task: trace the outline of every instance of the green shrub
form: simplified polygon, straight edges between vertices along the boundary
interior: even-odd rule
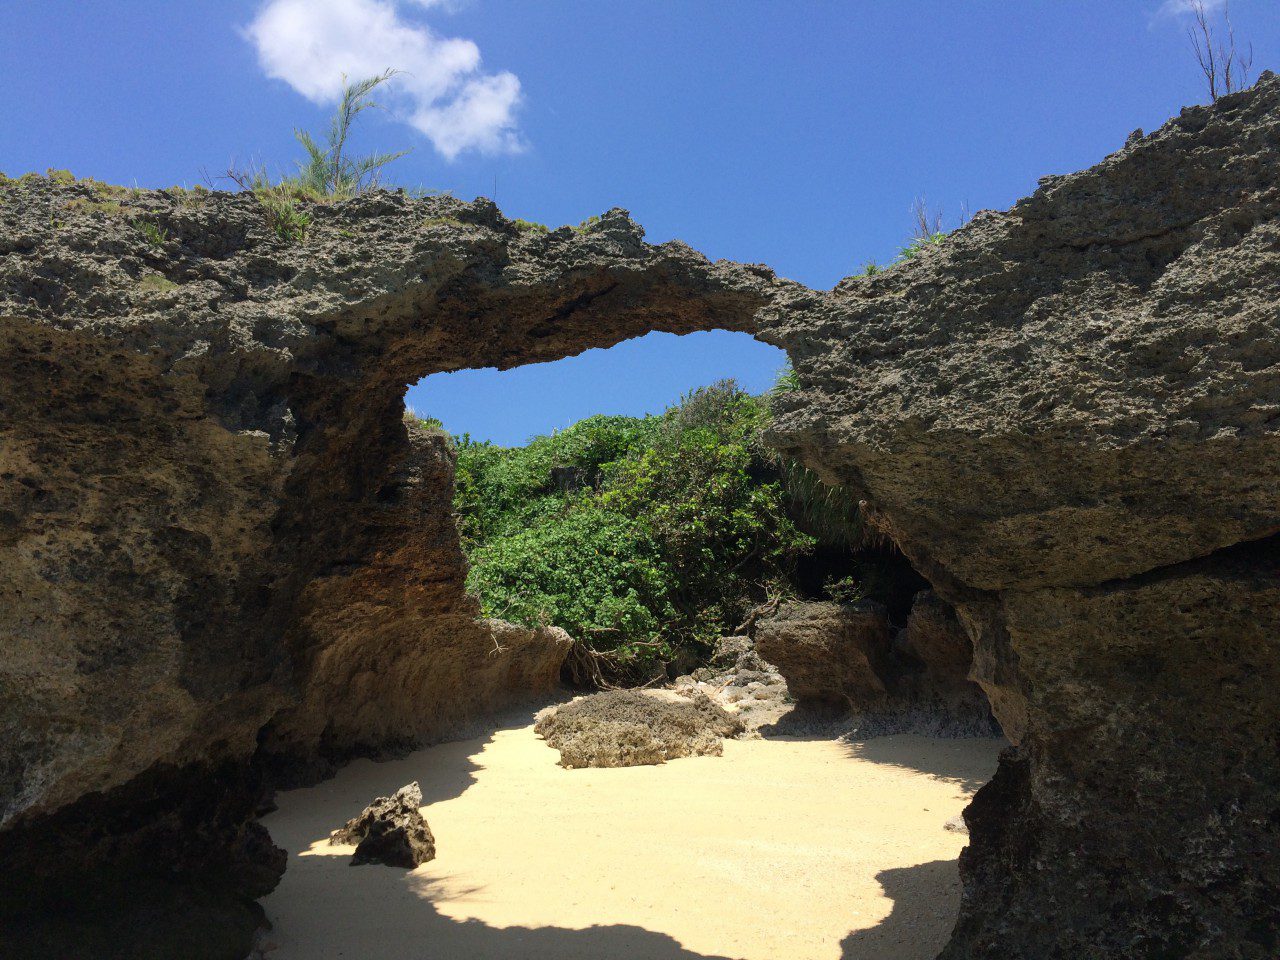
[[[924,236],[915,237],[899,249],[898,262],[904,262],[913,258],[923,251],[942,244],[948,235],[946,231],[942,231]]]
[[[621,666],[671,658],[679,648],[702,653],[769,593],[785,589],[791,567],[814,543],[790,520],[784,474],[758,437],[768,415],[765,399],[747,395],[728,381],[691,393],[663,415],[640,418],[596,416],[516,449],[459,438],[456,501],[463,541],[472,564],[469,585],[479,594],[485,614],[519,621],[556,623],[597,650],[610,652]]]
[[[280,240],[290,244],[303,242],[311,223],[311,215],[299,206],[300,196],[286,185],[275,185],[269,187],[259,188],[255,193],[263,209],[268,225]]]
[[[313,218],[300,205],[305,202],[327,202],[351,198],[379,186],[383,167],[410,152],[402,151],[353,157],[348,154],[347,145],[353,123],[362,112],[378,106],[371,98],[374,90],[397,72],[389,69],[382,74],[349,84],[344,77],[341,97],[322,148],[311,133],[295,129],[295,139],[303,146],[307,158],[296,176],[273,179],[261,165],[228,169],[226,176],[245,191],[253,193],[261,204],[269,228],[285,243],[298,243],[304,240]]]
[[[344,75],[341,96],[327,135],[324,149],[308,131],[296,130],[295,137],[306,151],[307,159],[301,166],[294,186],[314,195],[339,199],[351,197],[378,187],[383,167],[406,155],[409,150],[353,157],[347,154],[347,142],[355,119],[363,112],[379,105],[371,98],[375,89],[393,77],[397,71],[389,69],[381,74],[348,84]]]
[[[671,573],[661,562],[656,544],[626,516],[601,505],[589,494],[567,500],[560,511],[551,510],[527,528],[506,533],[473,552],[469,586],[480,594],[486,614],[528,624],[555,624],[594,647],[633,656],[664,657],[668,649],[633,646],[637,643],[663,638],[664,624],[675,616],[666,597]]]
[[[140,219],[133,222],[134,227],[148,244],[155,248],[161,248],[169,241],[169,234],[167,230],[150,220]]]

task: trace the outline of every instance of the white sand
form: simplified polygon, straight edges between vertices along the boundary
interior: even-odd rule
[[[265,825],[290,854],[288,872],[264,905],[275,926],[269,960],[466,960],[470,958],[656,960],[728,957],[744,960],[929,960],[945,942],[959,905],[956,857],[967,839],[942,828],[994,769],[998,741],[949,741],[897,735],[850,746],[823,740],[726,741],[723,757],[685,758],[654,767],[569,771],[556,766],[557,754],[533,734],[527,714],[487,737],[429,748],[392,763],[357,762],[318,787],[284,793]],[[381,866],[348,867],[350,848],[328,846],[327,835],[371,800],[415,779],[420,782],[439,857],[412,872]]]

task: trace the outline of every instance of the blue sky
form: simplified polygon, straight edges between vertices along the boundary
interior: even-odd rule
[[[55,167],[132,186],[188,184],[250,157],[287,170],[296,156],[293,127],[322,128],[339,73],[405,67],[385,113],[373,117],[359,136],[366,149],[414,148],[392,171],[397,182],[496,198],[508,216],[570,224],[615,205],[629,208],[654,242],[678,237],[711,256],[768,263],[782,275],[825,288],[869,260],[888,261],[910,231],[910,205],[921,194],[952,219],[963,209],[1004,208],[1033,189],[1038,176],[1085,168],[1116,148],[1135,127],[1152,130],[1184,105],[1206,99],[1186,39],[1185,0],[774,0],[544,0],[231,0],[227,2],[8,0],[0,9],[5,95],[0,100],[0,170],[10,174]],[[656,335],[551,365],[450,375],[411,389],[408,403],[457,430],[511,444],[596,412],[657,411],[690,388],[730,375],[754,391],[767,387],[782,359],[777,351],[736,335],[706,334],[685,338]],[[1280,64],[1280,21],[1275,0],[1236,0],[1230,6],[1238,37],[1253,45],[1255,71]]]

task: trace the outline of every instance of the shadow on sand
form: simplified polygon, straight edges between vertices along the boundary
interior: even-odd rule
[[[379,760],[359,759],[352,761],[327,780],[308,788],[315,800],[308,810],[309,816],[284,818],[268,814],[262,821],[276,843],[291,851],[305,849],[317,836],[322,837],[358,814],[377,796],[388,796],[411,781],[419,781],[425,806],[457,798],[473,784],[478,766],[472,757],[499,732],[526,726],[531,722],[537,707],[532,706],[488,719],[470,731],[461,730],[449,741],[430,745],[430,768],[424,770],[421,750],[416,750],[405,756]]]
[[[876,926],[850,933],[842,942],[841,960],[884,960],[902,957],[934,958],[946,943],[958,909],[960,886],[956,860],[938,860],[909,867],[885,870],[876,875],[885,893],[894,901],[891,913]],[[921,931],[946,930],[936,942],[924,942]]]
[[[483,900],[486,887],[463,876],[444,881],[381,866],[350,867],[348,856],[315,841],[360,811],[376,793],[387,794],[413,779],[420,781],[426,805],[456,798],[472,786],[484,762],[482,748],[500,732],[529,725],[533,710],[509,713],[467,740],[441,744],[429,751],[429,769],[421,753],[387,761],[357,761],[313,789],[304,814],[264,820],[275,840],[291,852],[288,872],[316,895],[314,923],[277,931],[281,956],[325,960],[490,960],[501,957],[522,960],[733,960],[728,956],[691,951],[671,936],[630,924],[599,925],[578,929],[553,926],[493,926],[476,919],[453,919],[440,908],[454,899]],[[841,960],[931,960],[945,943],[960,901],[956,861],[941,860],[879,872],[876,877],[893,904],[890,914],[873,927],[849,933],[841,942]],[[971,754],[967,763],[960,742],[898,734],[845,745],[849,755],[918,771],[975,790],[992,771],[976,768]],[[353,870],[360,871],[359,884],[344,882]],[[554,887],[559,878],[549,874],[542,882]],[[274,912],[269,898],[263,903],[269,916]],[[830,739],[816,736],[784,739]]]
[[[346,857],[306,857],[293,859],[289,869],[308,872],[359,869],[367,871],[352,898],[342,904],[343,941],[361,941],[358,960],[493,960],[499,958],[526,960],[733,960],[720,954],[710,955],[688,950],[670,936],[632,925],[605,925],[579,929],[551,927],[494,927],[477,920],[455,920],[441,914],[434,905],[459,896],[474,896],[477,888],[444,888],[388,868],[349,868]],[[840,960],[932,960],[945,944],[959,903],[959,882],[955,860],[943,860],[883,871],[876,876],[894,905],[890,914],[876,926],[851,932],[841,943]],[[306,947],[308,960],[353,957],[349,952],[327,951],[324,944],[311,943]]]
[[[303,930],[295,943],[283,943],[287,956],[304,956],[311,960],[491,960],[498,958],[522,960],[729,960],[733,958],[692,952],[668,935],[629,925],[604,925],[578,929],[551,927],[495,927],[478,920],[455,920],[440,913],[436,905],[453,899],[483,896],[483,885],[443,884],[394,869],[375,866],[350,867],[348,856],[291,856],[288,870],[321,889],[329,886],[324,879],[354,869],[363,871],[358,885],[333,883],[343,889],[341,902],[330,903],[322,925],[340,930],[343,947]],[[273,935],[269,935],[265,960],[271,959]],[[357,952],[348,949],[352,942],[361,944]],[[557,878],[548,875],[546,882],[553,885]]]
[[[862,737],[851,731],[854,721],[847,717],[831,718],[797,709],[785,715],[777,722],[760,728],[759,733],[764,739],[809,742],[838,740],[844,748],[847,756],[915,771],[957,786],[971,795],[994,775],[998,751],[1009,744],[1002,738],[957,738],[923,735],[916,733],[880,733]],[[990,758],[975,764],[971,747],[975,739],[991,743]]]
[[[301,875],[313,889],[323,890],[353,869],[362,871],[359,885],[332,884],[343,891],[341,901],[327,904],[325,924],[341,926],[343,943],[360,942],[358,954],[330,942],[284,943],[288,956],[306,955],[309,960],[492,960],[497,957],[524,960],[596,960],[600,958],[645,958],[649,960],[732,960],[688,951],[670,936],[629,925],[605,925],[579,929],[551,927],[494,927],[477,920],[456,920],[441,914],[434,905],[457,898],[483,896],[483,886],[439,882],[378,866],[350,867],[348,855],[324,855],[323,845],[312,846],[316,839],[360,812],[377,794],[386,795],[413,780],[420,782],[425,806],[458,797],[475,782],[481,748],[499,732],[530,725],[534,708],[507,714],[490,722],[481,735],[432,747],[430,770],[424,770],[420,752],[396,760],[355,760],[331,779],[309,789],[313,799],[303,816],[267,817],[263,820],[275,841],[291,852],[288,869],[295,880]],[[547,876],[546,883],[555,885],[556,877]],[[270,898],[263,902],[270,916]]]

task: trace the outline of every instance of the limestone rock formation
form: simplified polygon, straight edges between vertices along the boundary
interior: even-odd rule
[[[953,737],[986,736],[998,734],[984,691],[969,678],[972,662],[972,643],[951,606],[928,590],[916,596],[906,626],[895,631],[880,604],[851,605],[828,602],[785,603],[755,621],[754,634],[760,655],[775,663],[792,696],[799,702],[799,714],[782,718],[779,730],[805,731],[820,728],[823,715],[830,722],[846,714],[849,734],[863,737],[902,732]]]
[[[876,604],[850,605],[814,602],[787,602],[756,623],[754,633],[758,654],[779,669],[792,696],[801,703],[834,705],[840,709],[877,710],[888,704],[889,695],[883,678],[888,671],[890,650],[889,622],[883,608]]]
[[[722,755],[724,738],[742,733],[744,725],[698,690],[680,694],[667,691],[612,690],[583,697],[544,712],[535,724],[535,731],[560,753],[560,764],[567,768],[633,766],[659,764],[672,759],[691,756]]]
[[[614,210],[586,229],[532,233],[503,218],[491,203],[379,193],[314,209],[305,241],[282,239],[254,196],[108,188],[96,183],[29,177],[0,183],[0,655],[0,854],[31,872],[4,871],[0,920],[64,886],[115,890],[121,917],[147,903],[137,892],[158,876],[165,894],[191,887],[212,914],[242,915],[246,901],[269,890],[284,861],[250,829],[262,777],[311,780],[345,758],[436,736],[510,699],[536,696],[554,683],[568,640],[560,631],[478,623],[450,513],[452,456],[444,442],[402,422],[404,386],[430,372],[550,360],[654,330],[745,329],[776,288],[816,297],[760,268],[713,264],[678,242],[651,248],[624,212]],[[201,807],[190,798],[226,790],[235,804]],[[220,859],[241,866],[207,875],[198,863]],[[151,828],[172,818],[187,825],[179,834]],[[148,924],[173,911],[147,907]],[[82,865],[110,867],[95,881]]]
[[[702,693],[734,716],[744,728],[738,739],[759,737],[761,728],[774,726],[780,718],[791,710],[794,703],[784,679],[775,666],[762,659],[757,652],[755,641],[748,635],[734,635],[719,639],[706,666],[695,669],[691,675],[677,677],[672,685],[678,692]]]
[[[973,644],[951,605],[930,590],[919,593],[914,599],[906,625],[894,635],[893,648],[896,669],[893,684],[895,695],[923,715],[935,718],[940,729],[977,734],[996,734],[989,702],[982,690],[970,677],[973,667]]]
[[[1037,192],[1005,213],[985,213],[941,244],[882,274],[842,282],[820,309],[790,313],[766,335],[789,350],[802,390],[784,396],[774,441],[864,500],[866,515],[896,542],[958,612],[975,644],[974,670],[1007,734],[1018,744],[966,814],[972,842],[960,861],[966,894],[947,958],[1271,957],[1280,947],[1280,754],[1275,745],[1280,703],[1280,302],[1280,80],[1266,74],[1254,90],[1191,109],[1082,174],[1046,178]]]
[[[357,816],[331,834],[329,842],[336,845],[352,845],[356,846],[351,865],[376,863],[411,869],[435,858],[436,850],[434,837],[420,810],[423,800],[419,784],[415,781],[400,788],[391,797],[378,797]]]
[[[479,625],[461,587],[465,569],[448,523],[448,448],[401,421],[404,386],[430,372],[551,360],[651,331],[743,330],[788,349],[802,389],[780,397],[774,442],[865,501],[865,512],[956,610],[974,645],[972,671],[1016,748],[970,809],[964,906],[947,958],[1274,957],[1280,938],[1280,768],[1274,735],[1280,708],[1280,547],[1280,81],[1266,74],[1253,90],[1192,109],[1081,174],[1052,178],[1007,213],[987,213],[910,261],[819,295],[754,266],[709,262],[678,242],[654,247],[621,210],[581,230],[525,231],[487,203],[381,193],[314,208],[302,243],[278,236],[254,196],[134,191],[34,177],[0,184],[0,860],[0,920],[46,956],[141,957],[139,915],[159,956],[243,957],[261,896],[284,864],[253,820],[267,774],[308,770],[439,731],[549,676],[564,637]],[[96,904],[53,903],[59,890],[89,888]]]

